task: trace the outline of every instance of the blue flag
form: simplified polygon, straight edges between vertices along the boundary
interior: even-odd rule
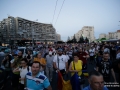
[[[77,77],[79,77],[77,73],[75,73],[71,78],[71,80],[72,90],[81,90],[79,82],[79,78]]]

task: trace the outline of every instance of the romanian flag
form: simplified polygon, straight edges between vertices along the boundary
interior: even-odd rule
[[[79,77],[77,73],[75,73],[71,78],[71,80],[72,90],[81,90],[79,82],[79,78],[77,77]]]
[[[70,80],[66,81],[64,80],[60,72],[58,72],[58,90],[72,90],[72,88]]]
[[[84,75],[84,76],[88,78],[89,74],[88,74],[87,70],[82,70],[82,72]]]

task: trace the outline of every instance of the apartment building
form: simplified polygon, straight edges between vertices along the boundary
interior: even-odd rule
[[[104,38],[106,38],[106,34],[105,33],[101,33],[99,36],[99,39]]]
[[[110,32],[107,34],[101,34],[99,35],[99,39],[103,38],[110,39],[120,39],[120,30],[115,31],[117,32]]]
[[[95,40],[94,31],[94,27],[92,26],[85,26],[75,34],[75,36],[78,42],[79,40],[79,39],[82,35],[85,39],[86,37],[90,40],[88,41],[91,42]]]
[[[14,44],[18,42],[16,41],[25,40],[32,41],[32,40],[37,43],[37,42],[50,43],[54,43],[56,40],[56,31],[54,27],[53,28],[52,24],[40,23],[36,21],[33,21],[29,20],[19,17],[13,18],[15,17],[10,16],[6,19],[3,19],[3,21],[0,21],[0,42],[3,43],[9,44],[10,43],[14,43]]]
[[[61,35],[60,34],[56,34],[56,42],[59,41],[61,41]]]

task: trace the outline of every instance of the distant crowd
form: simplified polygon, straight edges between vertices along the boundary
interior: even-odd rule
[[[8,88],[11,90],[42,90],[45,88],[48,90],[52,90],[51,83],[53,79],[53,72],[57,72],[56,73],[60,72],[63,78],[67,73],[71,73],[71,77],[75,75],[76,72],[79,78],[80,78],[83,73],[85,70],[88,74],[88,80],[90,85],[86,87],[83,87],[83,84],[79,85],[79,89],[73,89],[74,85],[73,81],[71,81],[72,89],[70,90],[109,90],[104,86],[104,82],[113,82],[120,83],[120,47],[118,44],[112,43],[104,43],[106,44],[100,43],[75,43],[69,44],[65,43],[63,44],[43,44],[35,45],[34,47],[28,46],[24,46],[25,51],[23,50],[18,50],[18,46],[12,47],[11,52],[6,54],[2,49],[0,52],[0,65],[1,69],[4,73],[5,70],[4,77],[2,79],[0,75],[0,82],[2,80],[4,81],[0,83],[0,88],[3,88],[3,90],[9,90],[4,88]],[[94,66],[93,70],[95,71],[90,73],[86,70],[88,70],[88,66],[89,64]],[[119,77],[115,78],[117,73]],[[96,84],[92,83],[93,80],[95,83],[96,81]],[[113,80],[111,80],[111,75],[113,78]],[[5,82],[6,84],[7,87],[5,87]],[[92,76],[96,76],[97,77],[92,77]],[[97,78],[95,79],[92,78]],[[90,79],[92,80],[91,82]],[[94,80],[99,80],[97,81]]]

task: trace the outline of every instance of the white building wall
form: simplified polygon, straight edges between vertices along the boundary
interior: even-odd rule
[[[103,33],[99,35],[99,39],[104,38],[106,38],[106,34]]]
[[[83,28],[76,33],[76,39],[79,40],[79,39],[81,36],[82,35],[85,39],[87,37],[90,41],[90,42],[95,40],[94,31],[94,27],[92,26],[84,26]]]
[[[85,38],[86,36],[90,41],[90,42],[95,40],[94,35],[94,27],[90,26],[84,26],[82,30],[83,30],[83,34]]]
[[[106,38],[107,39],[109,39],[109,35],[107,33]]]

